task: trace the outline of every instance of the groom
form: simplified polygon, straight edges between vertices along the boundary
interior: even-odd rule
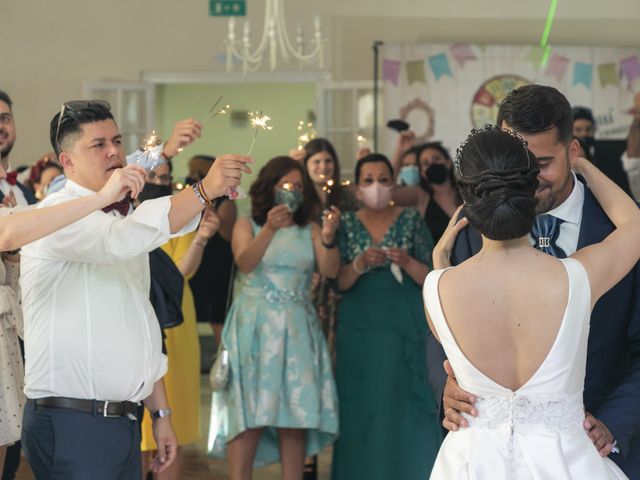
[[[592,312],[589,337],[584,399],[587,415],[585,427],[596,448],[604,455],[609,454],[613,445],[611,457],[630,478],[640,478],[640,266],[636,265],[630,273],[598,301]],[[541,228],[549,228],[539,239],[541,245],[561,256],[570,255],[578,249],[602,241],[614,228],[592,194],[571,172],[569,158],[579,154],[577,142],[572,138],[572,110],[566,98],[554,88],[540,85],[527,85],[511,92],[500,106],[497,124],[522,134],[540,164],[537,213],[551,215],[554,220]],[[466,421],[459,413],[475,413],[473,392],[466,392],[459,388],[453,375],[447,377],[443,368],[444,350],[429,332],[427,351],[430,382],[437,398],[444,397],[438,406],[446,429],[453,430],[466,427]],[[451,260],[454,266],[481,250],[481,235],[468,226],[458,235]],[[537,224],[551,217],[539,215]]]

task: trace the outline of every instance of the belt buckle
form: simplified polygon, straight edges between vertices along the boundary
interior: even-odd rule
[[[103,417],[106,418],[116,418],[121,416],[119,414],[111,415],[108,414],[108,406],[110,402],[108,401],[104,401],[103,412]]]

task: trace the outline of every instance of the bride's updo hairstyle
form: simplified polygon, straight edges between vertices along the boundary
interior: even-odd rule
[[[526,141],[516,133],[493,126],[488,126],[481,130],[473,130],[465,142],[458,148],[456,158],[456,178],[464,203],[464,213],[472,227],[489,239],[502,241],[519,238],[530,232],[536,213],[536,203],[535,192],[538,187],[537,175],[539,171],[535,157],[528,149]]]

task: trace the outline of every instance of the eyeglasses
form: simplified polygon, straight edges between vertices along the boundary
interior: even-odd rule
[[[71,112],[77,112],[92,106],[97,106],[105,108],[110,111],[111,107],[107,101],[97,99],[99,100],[76,100],[63,103],[60,112],[55,135],[55,139],[59,152],[63,150],[60,144],[59,137],[60,128],[62,120],[66,113]]]

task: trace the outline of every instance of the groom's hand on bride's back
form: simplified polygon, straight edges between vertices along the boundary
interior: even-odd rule
[[[602,457],[608,456],[611,452],[613,448],[614,439],[611,433],[604,423],[597,419],[590,413],[586,412],[585,414],[584,427],[597,450]]]
[[[448,377],[445,386],[443,396],[443,408],[444,414],[443,427],[450,431],[456,431],[460,428],[468,427],[468,422],[462,415],[463,412],[473,416],[477,416],[477,411],[475,407],[476,397],[468,392],[459,387],[452,368],[448,360],[444,360],[444,368]]]

